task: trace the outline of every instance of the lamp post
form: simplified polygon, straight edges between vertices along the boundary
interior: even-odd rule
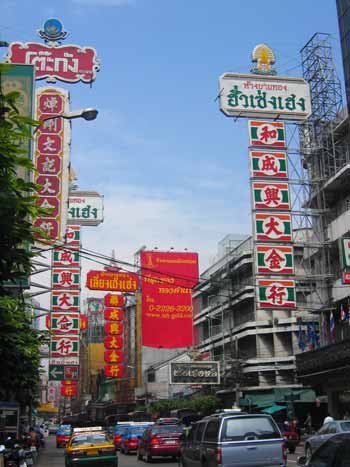
[[[39,125],[37,126],[33,132],[34,135],[40,128],[42,124],[46,121],[61,118],[65,119],[70,120],[78,118],[82,118],[87,121],[90,121],[95,120],[98,114],[98,110],[91,108],[86,108],[88,109],[84,109],[59,115],[54,115],[44,118],[46,119],[41,120]]]

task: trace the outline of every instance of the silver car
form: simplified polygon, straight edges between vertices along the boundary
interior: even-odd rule
[[[309,459],[316,449],[335,434],[350,431],[350,420],[334,420],[334,421],[326,423],[319,429],[317,433],[308,438],[305,442],[305,456]]]
[[[179,460],[182,467],[265,467],[285,467],[287,455],[283,437],[277,425],[271,416],[262,414],[236,415],[219,414],[206,417],[193,425],[187,436],[183,435],[180,450],[180,456]]]

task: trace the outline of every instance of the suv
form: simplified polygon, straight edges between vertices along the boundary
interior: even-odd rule
[[[183,436],[180,451],[180,464],[184,467],[222,467],[226,466],[249,467],[286,467],[287,453],[282,435],[277,425],[271,416],[262,414],[239,414],[235,415],[220,414],[207,417],[194,424],[187,437]]]

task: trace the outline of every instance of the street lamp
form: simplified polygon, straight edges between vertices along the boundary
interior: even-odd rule
[[[54,115],[44,118],[46,119],[41,120],[39,125],[37,126],[33,132],[34,135],[39,129],[44,122],[50,120],[61,118],[65,119],[70,120],[78,118],[82,118],[86,120],[86,121],[90,121],[95,120],[98,114],[98,110],[92,108],[88,108],[86,109],[82,109],[77,111],[71,112],[64,114],[58,115]]]

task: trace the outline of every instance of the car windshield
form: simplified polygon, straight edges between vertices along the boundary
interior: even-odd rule
[[[69,425],[63,425],[59,427],[59,431],[60,431],[66,434],[70,434],[71,432],[71,426]]]
[[[228,419],[224,421],[221,437],[221,441],[238,441],[258,439],[276,439],[281,438],[281,436],[277,429],[269,418],[259,417],[254,417],[240,418],[236,418]]]
[[[156,434],[161,433],[182,433],[183,431],[182,427],[177,425],[164,425],[160,426],[154,427],[152,429],[152,433]]]
[[[71,445],[74,446],[78,446],[84,444],[96,444],[100,443],[109,442],[105,434],[84,434],[84,435],[80,435],[73,437]]]
[[[342,431],[350,431],[350,421],[343,421],[345,422],[341,422],[340,425]]]

